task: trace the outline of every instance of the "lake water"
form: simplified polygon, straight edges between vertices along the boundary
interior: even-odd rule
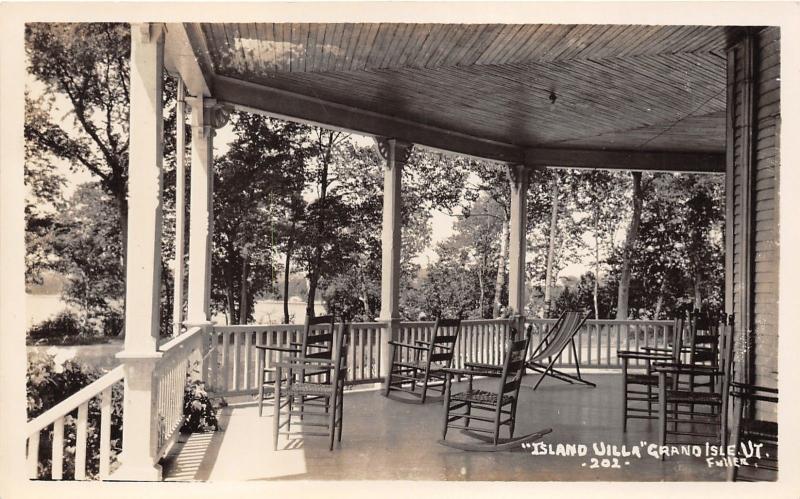
[[[107,344],[71,346],[27,346],[28,356],[38,353],[53,355],[58,365],[67,360],[71,360],[90,365],[102,371],[107,371],[119,364],[114,355],[123,349],[123,339],[114,338]],[[70,308],[58,295],[40,295],[26,294],[26,322],[28,328],[45,320],[53,317],[61,312]],[[262,324],[277,324],[283,321],[283,300],[260,300],[255,303],[254,310],[255,323]],[[306,304],[303,300],[296,298],[289,301],[289,313],[295,323],[302,323],[305,314]],[[315,310],[318,315],[325,313],[324,303],[317,302]],[[218,324],[226,324],[226,319],[224,314],[213,317]]]
[[[52,317],[69,308],[59,295],[33,294],[26,294],[26,329],[30,327]],[[254,308],[254,322],[258,324],[278,324],[283,322],[283,304],[282,300],[263,299],[256,302]],[[306,302],[294,296],[288,303],[290,317],[294,317],[292,323],[302,323],[305,314]],[[315,308],[317,315],[325,313],[326,309],[323,302],[317,302]],[[213,318],[219,325],[227,322],[224,314],[218,314]]]

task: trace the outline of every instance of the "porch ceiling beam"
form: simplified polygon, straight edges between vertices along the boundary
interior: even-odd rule
[[[394,138],[429,148],[502,162],[521,163],[523,158],[523,149],[509,144],[485,139],[401,118],[349,106],[284,90],[217,75],[212,81],[217,101],[229,103],[241,109],[264,113],[278,118],[295,120],[363,134]]]
[[[212,97],[213,89],[212,85],[213,69],[208,54],[208,49],[205,44],[205,39],[201,32],[199,24],[183,23],[165,23],[165,46],[164,63],[168,72],[180,75],[189,95],[194,96]]]
[[[725,173],[725,153],[660,152],[607,150],[599,149],[592,150],[570,149],[538,148],[527,148],[525,152],[525,165],[534,168],[548,167],[589,168],[616,170],[679,172],[696,173]]]

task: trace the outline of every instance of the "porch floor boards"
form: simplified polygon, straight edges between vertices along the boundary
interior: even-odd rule
[[[568,384],[547,378],[535,393],[531,388],[539,376],[526,375],[520,395],[516,436],[547,428],[553,429],[541,442],[586,444],[590,450],[586,457],[534,456],[525,451],[486,453],[467,452],[445,447],[435,443],[441,436],[443,405],[439,402],[428,402],[423,405],[405,404],[382,397],[380,390],[355,392],[345,394],[343,441],[333,452],[328,451],[328,438],[320,437],[290,440],[282,436],[277,451],[272,451],[272,406],[264,406],[264,416],[259,418],[257,404],[250,396],[229,400],[230,405],[221,411],[222,431],[182,437],[165,459],[163,465],[165,479],[171,481],[212,480],[392,480],[551,481],[722,481],[725,475],[724,468],[709,468],[701,457],[670,457],[661,462],[647,455],[640,458],[620,458],[620,469],[590,468],[591,447],[594,442],[629,446],[657,442],[656,421],[639,420],[629,421],[627,434],[621,431],[621,375],[617,374],[591,374],[587,378],[598,384],[597,388]],[[457,431],[449,430],[448,439],[469,440]],[[489,386],[497,380],[477,380],[476,387]]]

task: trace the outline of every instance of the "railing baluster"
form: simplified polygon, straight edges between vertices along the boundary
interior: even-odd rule
[[[100,434],[99,453],[99,470],[100,478],[104,479],[108,477],[110,472],[110,468],[111,434],[111,414],[112,392],[112,387],[104,389],[101,395]]]
[[[596,362],[597,366],[601,366],[603,364],[602,359],[602,341],[600,324],[595,323],[595,329],[597,336],[597,349],[596,353],[597,355],[597,360]]]
[[[239,390],[240,351],[241,336],[242,336],[240,332],[233,332],[233,341],[232,378],[232,387],[234,391]]]
[[[28,478],[33,479],[38,479],[38,463],[40,439],[40,430],[39,430],[30,435],[28,439],[27,456],[27,470]]]
[[[244,349],[243,354],[244,360],[244,364],[242,376],[243,382],[243,389],[247,390],[250,388],[251,372],[251,365],[250,356],[252,347],[251,346],[251,334],[248,330],[244,334]]]
[[[53,430],[52,453],[52,466],[51,475],[53,480],[61,480],[63,477],[63,464],[64,442],[64,417],[62,416],[55,420]]]
[[[230,390],[229,379],[229,349],[230,337],[231,333],[227,332],[223,332],[222,341],[222,367],[221,371],[222,377],[221,384],[224,391]]]

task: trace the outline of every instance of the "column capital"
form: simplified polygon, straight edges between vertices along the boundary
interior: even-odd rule
[[[219,103],[216,99],[199,96],[186,96],[185,101],[189,109],[192,113],[192,127],[207,127],[211,131],[218,129],[226,125],[233,108],[229,105],[224,103]],[[203,109],[202,116],[194,110]]]
[[[392,138],[378,136],[374,137],[377,153],[388,163],[391,158],[391,149],[394,148],[394,160],[396,163],[405,164],[407,161],[413,148],[414,143],[411,143]]]
[[[138,28],[139,38],[142,43],[153,43],[158,42],[165,32],[164,25],[163,23],[139,23]]]
[[[523,181],[526,180],[527,174],[527,170],[525,165],[517,163],[511,163],[507,165],[507,175],[510,183],[515,189],[519,189]]]

